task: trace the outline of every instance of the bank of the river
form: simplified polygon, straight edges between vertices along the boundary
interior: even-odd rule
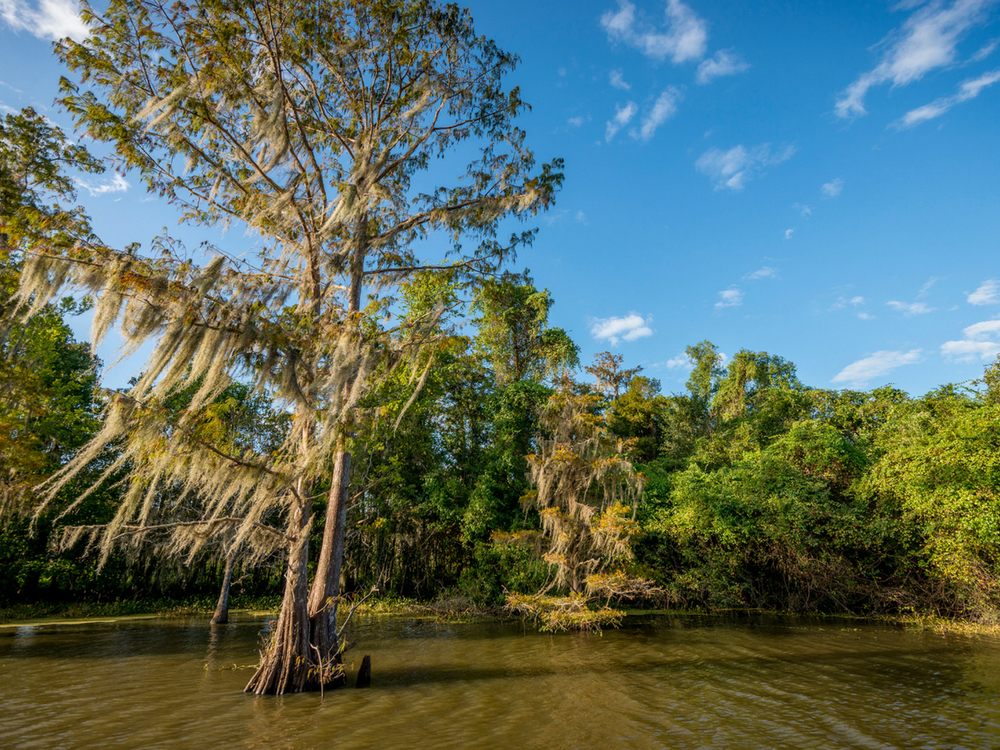
[[[182,599],[147,599],[104,602],[65,602],[61,603],[43,602],[15,604],[0,606],[0,625],[13,623],[24,624],[35,621],[51,622],[60,620],[115,619],[129,617],[162,617],[206,614],[211,615],[214,611],[217,601],[208,597],[191,597]],[[245,598],[233,602],[232,611],[237,609],[258,612],[277,611],[280,605],[280,596]]]
[[[50,625],[146,618],[183,617],[204,615],[211,616],[216,602],[208,597],[192,597],[184,599],[157,599],[108,602],[30,603],[0,607],[0,627],[20,626],[41,624]],[[463,597],[445,598],[428,602],[395,597],[368,600],[356,607],[358,615],[430,619],[445,623],[495,622],[520,619],[501,607],[479,607]],[[810,613],[808,617],[820,620],[852,620],[862,623],[880,623],[894,626],[939,632],[972,635],[978,634],[1000,637],[1000,623],[973,622],[925,614],[876,617],[838,613]],[[626,609],[627,617],[657,616],[721,618],[753,615],[793,619],[803,615],[785,612],[741,609],[701,610],[648,609]],[[235,599],[230,612],[254,616],[272,614],[276,615],[280,606],[280,596]]]

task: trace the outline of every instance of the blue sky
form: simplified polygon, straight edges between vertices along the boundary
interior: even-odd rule
[[[944,383],[974,379],[1000,352],[1000,0],[955,0],[951,2],[719,2],[704,0],[495,1],[470,4],[478,30],[523,59],[510,81],[534,107],[522,124],[539,159],[565,158],[566,183],[554,210],[539,220],[539,238],[517,258],[556,299],[551,322],[569,330],[588,361],[600,350],[615,350],[662,381],[665,392],[680,390],[687,376],[684,346],[709,338],[729,355],[744,347],[780,355],[796,363],[802,380],[812,386],[870,388],[892,382],[916,395]],[[0,0],[0,103],[3,109],[34,105],[65,127],[69,119],[52,105],[60,69],[50,52],[52,37],[83,33],[70,0]],[[108,173],[80,191],[100,235],[113,244],[147,239],[176,220],[171,210],[144,195],[135,176]]]

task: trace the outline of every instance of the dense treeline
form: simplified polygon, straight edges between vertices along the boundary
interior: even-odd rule
[[[552,299],[525,274],[509,275],[473,289],[466,311],[474,333],[463,336],[454,325],[416,397],[410,383],[419,374],[400,370],[373,397],[373,417],[354,437],[358,452],[350,492],[348,541],[343,576],[347,589],[420,598],[461,597],[479,605],[499,605],[512,593],[544,590],[559,566],[540,559],[541,515],[532,502],[529,462],[549,428],[541,418],[554,393],[583,395],[591,422],[619,445],[644,480],[622,565],[631,575],[651,583],[641,594],[643,602],[701,608],[749,607],[798,611],[883,614],[926,612],[984,620],[994,618],[1000,603],[1000,473],[1000,367],[994,364],[976,384],[942,387],[918,399],[890,386],[863,392],[809,388],[798,380],[793,363],[764,352],[740,351],[727,361],[709,341],[688,348],[691,374],[685,392],[662,395],[659,383],[607,352],[587,369],[589,385],[559,375],[578,368],[576,347],[564,331],[547,326]],[[98,567],[99,558],[82,543],[66,548],[63,527],[106,523],[114,513],[120,489],[107,481],[66,517],[60,512],[87,487],[88,476],[78,477],[40,517],[11,512],[32,507],[32,487],[57,468],[99,428],[105,393],[95,387],[99,363],[72,336],[63,316],[79,311],[69,304],[48,308],[8,335],[3,344],[2,452],[7,523],[3,531],[0,594],[4,601],[99,599],[212,593],[221,581],[226,544],[206,545],[196,558],[164,562],[155,555],[155,539],[121,547]],[[236,384],[208,407],[203,430],[230,445],[252,440],[260,451],[286,418]],[[278,565],[260,564],[242,571],[237,553],[235,563],[243,591],[278,591]],[[442,293],[414,284],[403,303],[419,307],[421,297]],[[8,262],[4,267],[8,287],[18,268]]]
[[[165,236],[146,259],[136,246],[114,251],[95,239],[66,170],[100,172],[104,167],[35,112],[25,109],[0,124],[0,603],[121,599],[213,593],[234,579],[250,594],[285,592],[285,643],[248,689],[274,692],[336,682],[341,640],[335,610],[342,593],[461,599],[480,606],[503,605],[536,618],[546,627],[596,627],[620,618],[615,601],[707,609],[733,607],[877,614],[923,612],[994,621],[1000,608],[1000,475],[1000,360],[977,383],[944,386],[918,399],[889,386],[866,392],[816,389],[799,382],[794,365],[774,354],[742,350],[727,359],[707,340],[687,348],[690,376],[683,392],[665,395],[658,381],[608,351],[583,368],[571,336],[547,322],[554,299],[526,273],[501,273],[501,264],[532,232],[495,241],[499,218],[545,209],[562,179],[557,160],[533,177],[534,158],[514,132],[508,168],[483,151],[486,166],[504,171],[509,195],[459,188],[451,200],[409,217],[397,195],[408,191],[412,151],[391,164],[401,169],[388,193],[358,172],[356,190],[368,190],[372,208],[389,199],[383,219],[348,222],[353,192],[331,195],[339,220],[293,226],[266,182],[257,214],[246,207],[241,173],[226,174],[236,197],[217,205],[273,236],[292,255],[263,253],[258,272],[218,255],[202,268]],[[94,306],[97,342],[118,316],[129,346],[153,341],[157,353],[126,390],[99,388],[100,363],[66,322]],[[477,253],[443,266],[413,259],[408,243],[420,222],[482,236]],[[410,9],[443,24],[435,33],[514,62],[472,34],[471,19],[419,2]],[[480,136],[500,142],[522,104],[492,80],[468,95],[504,103],[503,118],[483,121]],[[453,136],[434,116],[416,136],[419,119],[400,101],[401,126],[418,145],[433,137],[447,148]],[[403,16],[371,14],[362,2],[343,21],[391,31]],[[296,252],[342,284],[293,270]],[[147,163],[125,142],[116,146],[156,176],[176,162]],[[90,126],[108,139],[132,137],[99,119]],[[161,190],[190,189],[197,207],[199,184],[178,178]],[[299,215],[329,216],[308,194]],[[207,125],[199,117],[168,137],[168,156],[179,134]],[[373,55],[399,53],[392,38]],[[100,42],[111,57],[120,49],[113,39]],[[341,147],[330,141],[332,166]],[[347,99],[368,91],[347,87]]]

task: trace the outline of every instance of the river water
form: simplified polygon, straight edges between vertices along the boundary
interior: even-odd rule
[[[360,644],[346,655],[356,668],[365,652],[372,655],[372,687],[274,698],[242,694],[266,619],[247,617],[213,629],[201,619],[162,619],[0,628],[0,747],[7,748],[491,748],[1000,748],[1000,639],[984,636],[951,635],[851,621],[765,617],[640,616],[628,618],[625,627],[598,636],[537,634],[516,623],[447,624],[395,617],[354,618],[351,638]]]

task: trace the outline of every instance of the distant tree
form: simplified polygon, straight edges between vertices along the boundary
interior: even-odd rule
[[[700,411],[708,413],[713,398],[718,390],[721,379],[725,376],[726,372],[723,366],[723,356],[714,344],[705,339],[699,343],[686,347],[686,354],[693,367],[686,384],[686,389]]]
[[[585,370],[595,378],[597,390],[612,400],[617,400],[623,390],[627,389],[631,379],[642,371],[642,367],[622,369],[624,359],[623,355],[613,354],[607,351],[595,355],[594,365],[585,366]]]
[[[145,374],[132,390],[113,399],[102,431],[60,477],[65,482],[111,440],[123,441],[119,466],[133,466],[128,494],[104,537],[108,544],[122,525],[147,523],[150,497],[165,483],[191,487],[210,499],[209,517],[234,519],[236,545],[252,541],[257,520],[273,511],[284,515],[288,562],[282,608],[258,670],[245,689],[257,693],[286,693],[342,682],[337,617],[351,466],[353,423],[362,418],[357,405],[403,361],[421,371],[431,356],[436,313],[392,326],[392,289],[418,272],[491,273],[533,234],[529,231],[498,240],[500,221],[532,215],[550,205],[562,178],[559,161],[537,168],[515,119],[526,105],[502,81],[517,59],[475,33],[468,12],[422,0],[277,0],[264,6],[241,0],[164,4],[154,0],[111,0],[102,13],[84,2],[83,16],[93,29],[85,42],[61,41],[57,52],[86,88],[64,81],[64,104],[91,138],[112,144],[120,164],[139,172],[150,190],[176,204],[193,223],[242,223],[261,244],[256,265],[219,256],[200,267],[177,244],[161,239],[151,256],[89,244],[64,253],[33,247],[21,300],[42,304],[67,281],[97,296],[95,343],[118,318],[128,347],[156,340]],[[235,380],[273,397],[293,415],[282,449],[269,457],[233,455],[198,440],[191,428],[202,409]],[[460,146],[478,154],[451,186],[432,188],[414,178]],[[166,429],[162,400],[200,379],[201,385],[172,431]],[[310,583],[310,536],[318,490],[328,486],[324,532]],[[454,238],[453,252],[420,258],[421,239],[435,229]],[[154,461],[145,448],[168,435]],[[178,545],[198,544],[187,531],[174,538]]]
[[[613,402],[608,414],[608,424],[611,431],[619,437],[630,441],[629,455],[631,460],[637,463],[644,463],[654,460],[659,452],[664,426],[664,412],[668,407],[669,400],[660,394],[661,383],[655,379],[637,375],[630,380],[628,388]]]
[[[475,321],[479,329],[475,342],[476,349],[490,365],[498,384],[502,386],[525,380],[543,381],[579,366],[579,349],[562,328],[549,328],[547,317],[554,302],[548,290],[538,290],[527,273],[507,273],[498,278],[486,278],[477,289],[472,308],[479,316]]]
[[[802,386],[797,377],[794,364],[778,356],[766,353],[741,350],[731,360],[712,400],[712,410],[725,419],[743,416],[759,408],[767,393],[773,389],[785,389],[802,390]],[[698,388],[700,393],[704,389],[700,380]]]

